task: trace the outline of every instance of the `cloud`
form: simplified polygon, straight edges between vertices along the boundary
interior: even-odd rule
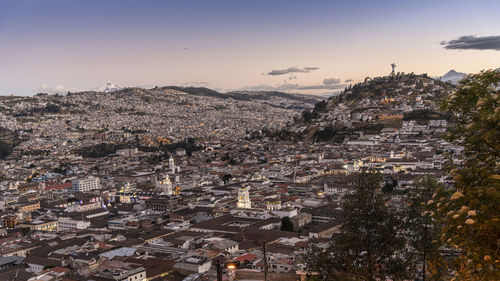
[[[295,91],[309,91],[326,90],[330,91],[335,90],[339,90],[344,88],[348,85],[341,83],[341,79],[335,78],[325,78],[322,84],[307,85],[303,85],[295,83],[287,83],[287,80],[284,80],[282,84],[277,84],[279,85],[274,86],[267,84],[262,84],[254,86],[249,86],[238,89],[238,90],[259,91],[282,91],[286,92]],[[293,79],[297,79],[293,75]],[[290,76],[289,80],[292,80]]]
[[[277,90],[285,91],[294,90],[336,90],[344,88],[347,85],[343,84],[332,84],[324,85],[326,84],[309,85],[289,84],[285,83],[277,87]]]
[[[36,91],[41,92],[53,94],[65,94],[68,92],[75,92],[84,91],[81,89],[72,88],[61,85],[50,86],[46,84],[44,84]]]
[[[266,74],[268,75],[275,76],[288,74],[291,73],[308,73],[312,71],[320,69],[317,67],[306,67],[302,68],[294,67],[290,67],[286,69],[282,69],[272,70]]]
[[[199,81],[193,81],[191,82],[187,82],[182,84],[182,86],[186,86],[201,87],[205,87],[209,85],[210,84],[209,82]]]
[[[316,90],[320,89],[331,90],[335,90],[344,88],[345,86],[344,84],[340,84],[326,85],[322,84],[324,85],[306,85],[300,86],[296,89],[301,90]]]
[[[295,80],[298,78],[295,76],[291,76],[287,79],[291,80]]]
[[[343,82],[346,83],[353,82],[353,79],[347,79]]]
[[[462,36],[457,39],[449,41],[444,41],[440,43],[446,49],[470,50],[500,50],[500,36],[488,36],[478,37],[470,35],[471,36]]]
[[[338,84],[341,82],[341,79],[335,78],[326,78],[323,80],[323,84],[325,85],[329,85]]]
[[[261,85],[248,86],[237,89],[237,90],[244,91],[273,91],[277,89],[277,87],[274,87],[270,85],[266,84],[259,84]]]

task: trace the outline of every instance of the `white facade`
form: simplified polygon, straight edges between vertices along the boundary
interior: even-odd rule
[[[169,161],[169,168],[173,174],[174,172],[175,174],[175,162],[172,156],[171,158],[170,156]]]
[[[171,195],[173,194],[172,185],[172,183],[168,175],[165,175],[163,179],[155,182],[156,188],[160,190],[165,194],[170,196]]]
[[[61,231],[65,231],[80,230],[88,228],[91,224],[89,221],[86,221],[74,220],[70,218],[60,217],[58,220],[58,230]]]
[[[173,268],[179,269],[185,271],[199,273],[204,273],[209,271],[211,266],[211,261],[205,258],[200,258],[190,257],[176,263]]]
[[[79,192],[83,192],[83,193],[99,189],[101,188],[99,178],[91,177],[90,177],[86,179],[73,180],[72,183],[72,190],[74,193]]]
[[[36,274],[41,272],[41,270],[42,272],[45,266],[43,265],[41,265],[29,263],[28,264],[30,271]]]
[[[237,207],[239,208],[243,208],[250,209],[251,207],[251,202],[249,196],[249,192],[248,188],[247,188],[243,186],[243,187],[240,188],[238,192],[238,200]]]
[[[298,215],[298,213],[297,209],[293,208],[285,208],[287,209],[283,209],[272,211],[272,213],[273,213],[279,217],[281,218],[285,217],[289,217],[290,218],[294,217]]]
[[[266,206],[267,210],[272,210],[270,211],[279,210],[282,208],[281,202],[280,200],[276,200],[274,201],[270,201],[266,202]]]
[[[342,196],[353,191],[353,188],[348,188],[347,186],[343,185],[332,185],[328,186],[325,186],[324,189],[324,193],[327,195],[338,195],[336,196],[342,195]]]

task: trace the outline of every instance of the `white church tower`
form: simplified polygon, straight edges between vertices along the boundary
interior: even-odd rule
[[[249,196],[249,190],[247,187],[243,186],[239,189],[238,194],[238,200],[237,207],[240,208],[250,209],[251,207],[251,202]]]
[[[172,156],[171,155],[168,161],[169,162],[168,166],[169,164],[169,168],[173,174],[174,172],[175,174],[175,162]]]

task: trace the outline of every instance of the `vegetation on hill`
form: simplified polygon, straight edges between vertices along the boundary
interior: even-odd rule
[[[341,94],[337,95],[316,103],[313,109],[307,109],[294,119],[294,123],[288,126],[281,131],[270,134],[278,139],[285,139],[306,140],[324,142],[341,142],[348,136],[363,134],[378,134],[385,128],[393,128],[401,125],[402,121],[414,120],[420,122],[436,119],[453,121],[453,116],[439,109],[439,102],[453,89],[453,85],[421,75],[399,73],[393,76],[377,77],[345,88]],[[290,137],[280,132],[291,132]]]
[[[31,108],[32,109],[22,111],[22,112],[15,114],[12,115],[15,117],[20,117],[31,116],[39,114],[41,115],[48,114],[56,114],[61,112],[61,108],[60,106],[56,104],[51,103],[44,106]]]
[[[93,158],[98,158],[108,156],[108,155],[116,153],[117,150],[122,149],[126,147],[126,144],[110,143],[99,143],[99,144],[83,147],[77,150],[76,153],[84,157]]]
[[[12,152],[13,150],[13,145],[5,141],[0,140],[0,159],[4,159],[9,156]]]
[[[176,150],[180,148],[186,150],[186,155],[191,156],[192,152],[198,151],[202,149],[202,146],[199,146],[194,138],[188,138],[182,141],[170,144],[161,144],[159,148],[162,151],[166,153],[172,153]]]
[[[0,127],[0,159],[4,159],[8,157],[13,151],[15,147],[16,146],[21,142],[17,133],[2,127]]]

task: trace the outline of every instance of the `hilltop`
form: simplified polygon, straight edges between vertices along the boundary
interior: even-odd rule
[[[441,112],[439,108],[439,101],[455,88],[452,84],[431,78],[424,74],[422,75],[399,73],[391,76],[377,77],[372,79],[368,78],[363,82],[347,87],[342,93],[327,100],[317,103],[312,110],[304,110],[299,118],[295,118],[294,123],[273,134],[280,139],[287,139],[321,141],[328,141],[340,143],[350,140],[369,138],[378,134],[383,131],[388,132],[411,124],[411,126],[428,124],[435,125],[436,120],[451,121],[446,113]]]

